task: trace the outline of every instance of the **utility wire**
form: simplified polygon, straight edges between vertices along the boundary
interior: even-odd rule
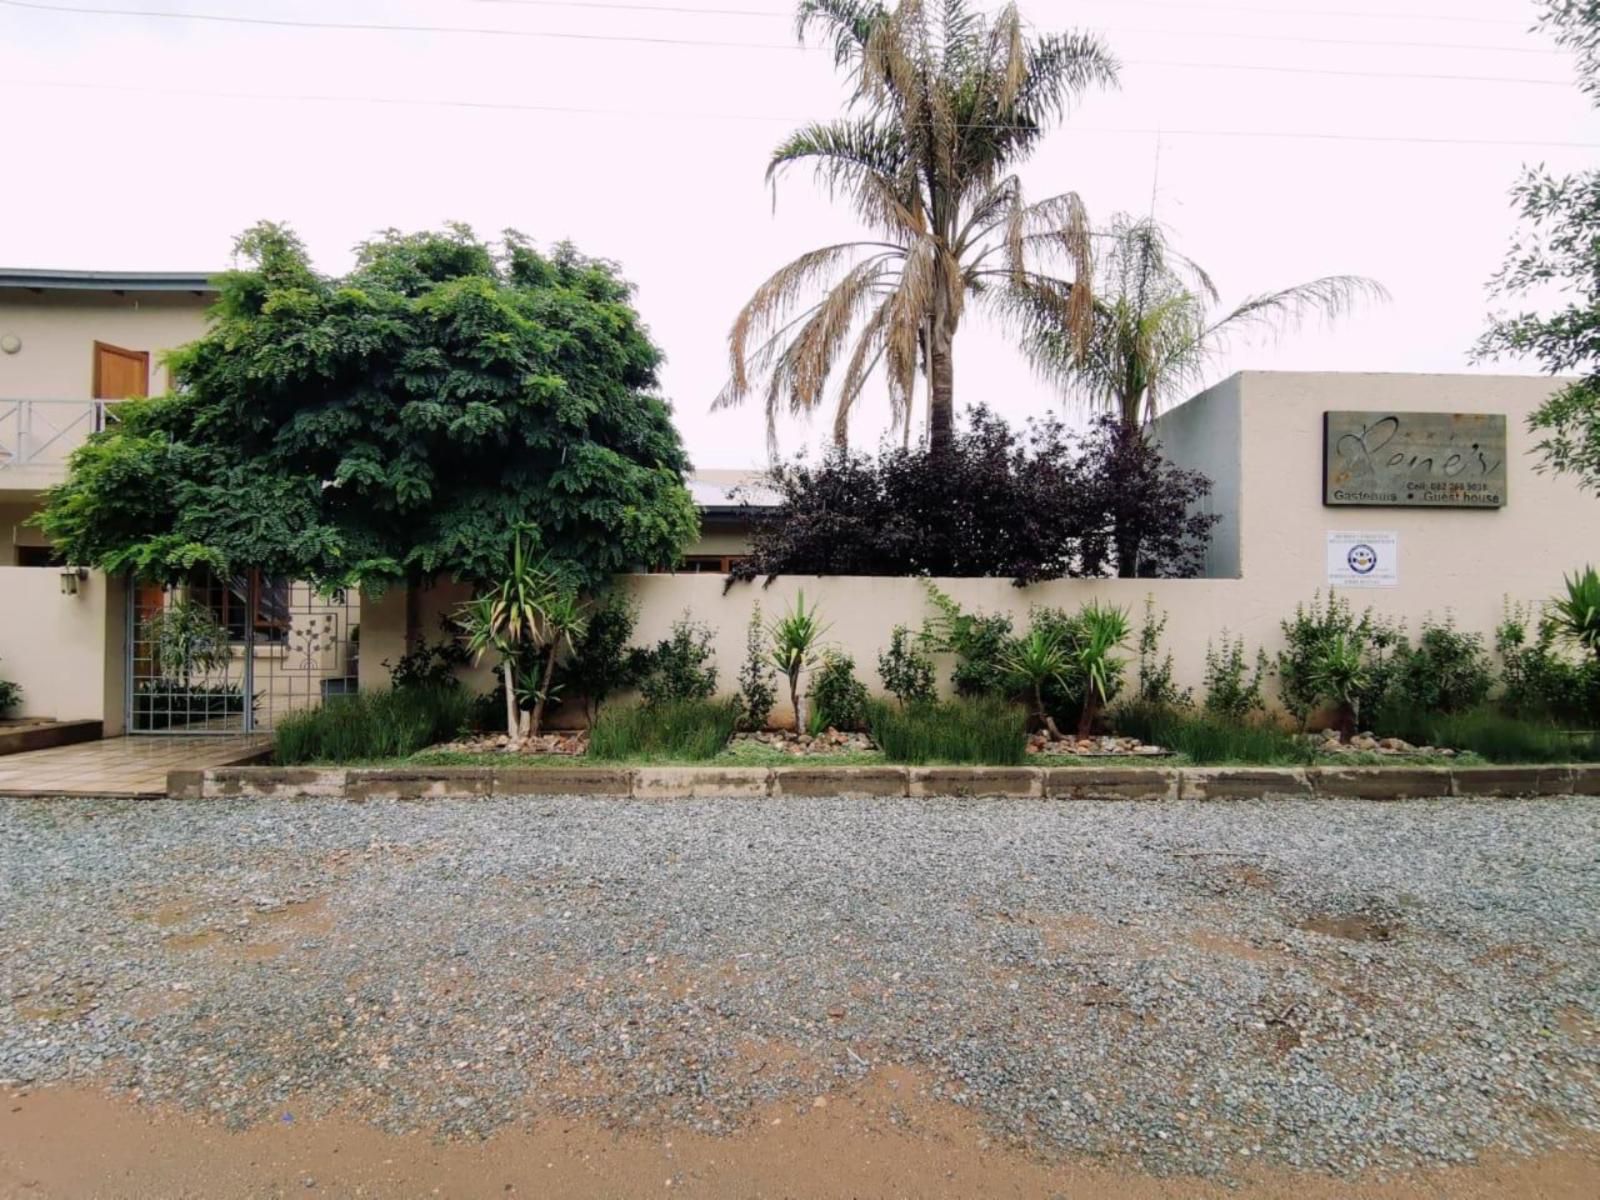
[[[274,103],[324,103],[537,113],[541,114],[656,119],[681,122],[694,120],[794,124],[803,124],[813,118],[775,114],[667,111],[658,109],[607,108],[439,98],[325,94],[270,94],[213,90],[162,88],[120,84],[0,78],[0,86],[34,87],[184,98]],[[1571,149],[1600,149],[1600,142],[1529,139],[1453,138],[1436,136],[1369,135],[1314,131],[1101,127],[1062,125],[1060,132],[1123,136],[1173,136],[1274,139],[1392,144]],[[961,128],[1013,128],[993,125],[965,125]]]
[[[37,3],[33,0],[0,0],[0,5],[27,10],[66,14],[166,19],[260,26],[368,32],[418,33],[655,44],[791,51],[821,49],[793,44],[727,41],[635,35],[601,34],[509,28],[313,21],[228,14],[211,14],[148,9],[119,9]],[[1254,64],[1128,59],[1126,65],[1187,69],[1264,72],[1345,77],[1496,83],[1570,88],[1572,81],[1546,78],[1443,73],[1398,72]]]
[[[1207,38],[1357,47],[1421,49],[1540,55],[1561,55],[1567,52],[1556,47],[1407,40],[1386,40],[1218,30],[1182,30],[1093,25],[1095,29],[1119,35],[1146,35]],[[611,0],[468,0],[466,2],[521,7],[656,13],[670,16],[683,15],[735,16],[793,21],[793,11],[718,8],[628,3]],[[1173,6],[1188,9],[1195,6]]]
[[[1226,12],[1283,17],[1322,17],[1394,20],[1418,22],[1435,21],[1457,23],[1525,27],[1526,23],[1512,19],[1471,16],[1439,12],[1425,13],[1399,11],[1291,9],[1204,3],[1180,3],[1173,0],[1086,0],[1092,6],[1109,4],[1118,8],[1150,8],[1191,12]],[[794,19],[794,9],[762,8],[707,8],[672,4],[666,5],[627,3],[614,0],[468,0],[470,2],[522,7],[576,9],[612,9],[629,11],[723,15],[747,17]]]

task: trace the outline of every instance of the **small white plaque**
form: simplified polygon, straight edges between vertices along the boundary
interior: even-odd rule
[[[1398,586],[1398,535],[1394,532],[1362,532],[1328,531],[1326,545],[1328,586],[1336,589],[1355,588],[1390,588]]]

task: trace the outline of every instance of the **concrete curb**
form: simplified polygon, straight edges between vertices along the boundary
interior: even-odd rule
[[[1075,800],[1202,801],[1269,798],[1399,800],[1436,797],[1515,798],[1571,794],[1600,795],[1600,766],[1279,768],[806,767],[744,768],[692,767],[579,767],[301,768],[234,766],[171,773],[168,794],[177,799],[236,799],[286,797],[342,798],[356,802],[500,796],[590,795],[641,799],[894,796],[916,798],[938,796]]]

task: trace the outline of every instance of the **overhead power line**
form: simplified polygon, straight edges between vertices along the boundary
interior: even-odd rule
[[[1437,12],[1424,13],[1401,11],[1300,9],[1241,5],[1177,2],[1173,0],[1086,0],[1092,6],[1097,3],[1122,8],[1150,8],[1191,12],[1228,12],[1279,17],[1324,17],[1421,22],[1433,21],[1496,26],[1527,26],[1525,21]],[[472,2],[520,7],[574,9],[609,9],[629,11],[703,14],[794,20],[794,8],[714,8],[672,4],[625,3],[618,0],[468,0]]]
[[[109,8],[39,3],[34,0],[0,0],[0,6],[60,14],[162,19],[256,26],[343,31],[483,36],[791,51],[808,49],[797,44],[730,41],[626,34],[605,34],[512,28],[308,20],[148,9]],[[1571,80],[1457,73],[1401,72],[1278,65],[1167,60],[1126,59],[1126,65],[1187,69],[1266,72],[1288,74],[1570,87]]]
[[[688,112],[654,109],[607,108],[442,98],[304,93],[275,94],[75,81],[12,79],[0,78],[0,86],[33,87],[197,99],[274,103],[317,103],[436,108],[445,109],[683,121],[721,121],[801,125],[815,118],[792,115],[724,112]],[[1276,139],[1363,143],[1549,149],[1600,149],[1600,143],[1543,139],[1456,138],[1427,135],[1365,135],[1329,131],[1100,127],[1068,124],[1061,132],[1119,136],[1156,136]],[[1006,128],[1002,126],[964,126],[968,128]]]
[[[1222,39],[1390,49],[1422,49],[1539,55],[1560,55],[1566,52],[1556,47],[1431,41],[1427,40],[1381,40],[1282,33],[1248,32],[1216,29],[1210,30],[1159,29],[1101,25],[1093,22],[1095,28],[1119,35],[1148,35]],[[661,14],[666,16],[697,15],[745,17],[793,22],[793,10],[706,7],[630,3],[613,0],[466,0],[471,3],[544,9],[618,11]],[[1206,6],[1171,6],[1191,11]],[[1170,7],[1158,4],[1153,7]]]

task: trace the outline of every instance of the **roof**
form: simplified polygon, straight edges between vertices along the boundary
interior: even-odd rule
[[[714,470],[692,472],[685,481],[695,504],[705,512],[737,513],[747,506],[755,508],[776,508],[781,502],[778,493],[764,483],[764,474],[757,472]]]
[[[83,271],[15,268],[0,268],[0,288],[17,288],[61,291],[216,292],[212,280],[218,272],[164,272]]]

